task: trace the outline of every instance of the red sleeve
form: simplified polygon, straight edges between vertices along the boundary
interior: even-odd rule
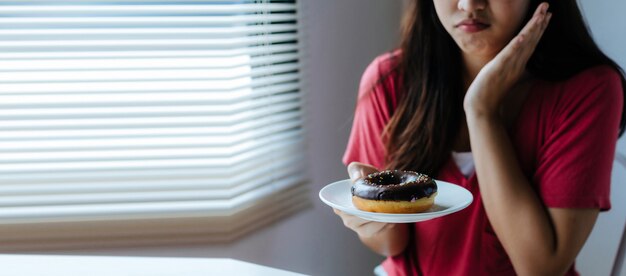
[[[555,98],[553,120],[549,129],[551,130],[545,137],[545,141],[539,151],[538,168],[535,174],[535,181],[545,204],[549,207],[560,208],[599,208],[607,211],[610,207],[610,193],[611,174],[623,102],[623,93],[619,74],[608,67],[598,67],[584,71],[562,87],[561,95]]]
[[[394,85],[393,81],[394,77],[393,66],[391,62],[393,59],[393,54],[386,54],[375,59],[366,69],[361,79],[351,133],[346,150],[343,157],[343,163],[346,165],[354,161],[372,165],[380,170],[384,167],[386,153],[384,144],[382,138],[383,131],[391,115],[392,104],[395,104],[394,95],[391,95]]]

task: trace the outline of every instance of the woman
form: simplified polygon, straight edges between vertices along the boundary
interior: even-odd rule
[[[617,137],[624,131],[624,89],[626,83],[619,67],[599,50],[588,33],[575,0],[559,0],[548,3],[531,0],[414,0],[405,18],[401,50],[377,58],[368,68],[362,79],[351,137],[343,160],[353,181],[382,168],[418,171],[464,187],[472,192],[475,201],[461,212],[424,222],[409,224],[391,224],[367,221],[335,210],[347,227],[355,231],[364,244],[376,252],[389,257],[382,265],[389,275],[577,275],[573,263],[589,234],[600,211],[610,209],[609,195],[610,177]]]

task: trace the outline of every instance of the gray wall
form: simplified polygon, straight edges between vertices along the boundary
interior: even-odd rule
[[[619,241],[626,223],[626,185],[626,168],[622,168],[616,163],[614,168],[611,194],[612,208],[609,212],[601,213],[590,237],[579,256],[577,266],[582,275],[610,275]],[[622,68],[626,69],[626,19],[623,15],[626,10],[626,1],[622,0],[579,0],[582,9],[595,40],[607,55],[614,59]],[[618,152],[626,155],[626,138],[622,137],[618,144]],[[621,271],[615,271],[616,275],[626,276],[626,268],[622,267]],[[625,262],[624,258],[618,262]]]

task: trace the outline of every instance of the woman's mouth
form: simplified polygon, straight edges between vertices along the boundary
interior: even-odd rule
[[[490,25],[484,22],[478,20],[472,19],[468,19],[462,21],[455,26],[456,27],[466,32],[471,33],[479,32],[489,27]]]

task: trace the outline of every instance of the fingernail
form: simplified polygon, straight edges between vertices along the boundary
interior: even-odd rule
[[[542,12],[545,13],[546,13],[549,7],[549,5],[550,4],[546,3],[543,5]]]

